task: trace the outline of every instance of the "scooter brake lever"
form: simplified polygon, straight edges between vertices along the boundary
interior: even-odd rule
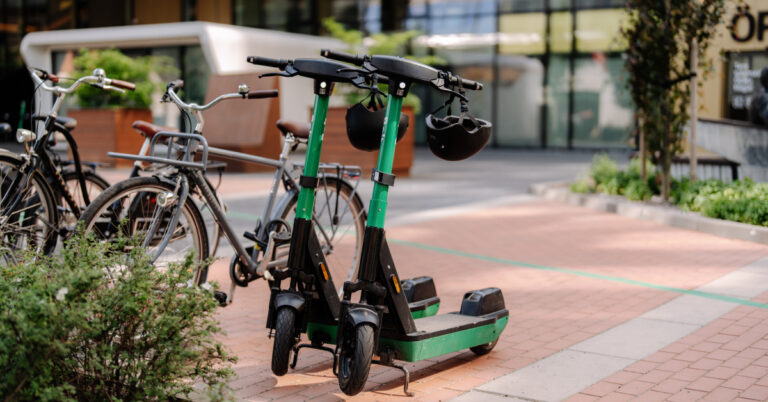
[[[445,92],[457,97],[466,102],[469,102],[468,98],[464,95],[458,92],[440,85],[439,87],[436,87],[436,89],[442,92]]]
[[[291,77],[295,75],[296,74],[292,74],[285,72],[273,72],[271,73],[265,73],[259,74],[259,78],[276,76],[289,77]]]

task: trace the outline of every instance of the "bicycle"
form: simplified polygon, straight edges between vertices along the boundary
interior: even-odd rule
[[[278,122],[278,127],[286,138],[278,160],[208,146],[202,132],[204,124],[202,113],[224,99],[257,99],[277,96],[277,90],[253,91],[241,84],[237,93],[224,94],[204,105],[184,103],[177,94],[184,81],[177,80],[168,84],[163,101],[175,103],[185,117],[194,115],[196,123],[191,133],[159,131],[151,137],[148,155],[107,153],[111,156],[167,166],[166,175],[132,178],[114,185],[97,197],[85,211],[81,219],[85,232],[91,234],[98,241],[110,241],[122,235],[130,237],[139,235],[156,265],[162,269],[163,265],[179,261],[192,250],[200,262],[208,258],[207,237],[199,209],[188,197],[194,192],[207,202],[217,225],[236,251],[230,263],[231,284],[228,293],[216,291],[215,295],[222,307],[231,304],[236,286],[243,286],[260,277],[270,278],[270,270],[284,266],[287,261],[287,241],[290,237],[292,215],[298,200],[299,184],[295,172],[304,165],[289,162],[288,157],[300,143],[306,142],[310,131],[301,123]],[[364,223],[367,216],[357,192],[357,184],[361,175],[360,167],[335,164],[321,164],[322,172],[316,194],[325,201],[313,216],[318,237],[322,239],[322,253],[336,258],[337,276],[352,278],[359,259]],[[209,155],[272,167],[276,169],[264,213],[252,233],[246,232],[243,236],[254,243],[252,247],[244,247],[239,241],[218,202],[215,191],[205,178]],[[207,265],[197,271],[193,283],[201,286],[207,279]],[[160,137],[167,141],[165,155],[157,156],[154,150]],[[286,193],[277,202],[277,194],[281,183]],[[357,179],[354,185],[347,179]]]
[[[25,145],[25,153],[19,155],[6,150],[0,150],[0,187],[2,191],[0,202],[0,258],[15,260],[18,251],[28,249],[35,253],[50,254],[55,248],[58,238],[64,236],[73,229],[73,222],[79,218],[82,208],[89,203],[91,194],[107,187],[106,181],[90,169],[84,171],[75,142],[69,131],[74,128],[74,120],[58,117],[59,110],[66,96],[85,83],[107,90],[122,92],[135,89],[135,85],[129,82],[107,78],[103,69],[95,69],[91,75],[80,78],[67,88],[47,85],[46,81],[56,84],[60,78],[41,69],[30,68],[30,73],[38,88],[54,94],[56,98],[49,114],[34,116],[35,120],[43,122],[36,131],[21,128],[16,131],[16,140]],[[73,162],[62,162],[51,149],[56,133],[61,133],[69,144],[73,154]]]

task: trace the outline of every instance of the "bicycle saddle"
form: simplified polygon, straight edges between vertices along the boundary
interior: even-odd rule
[[[302,139],[308,139],[310,134],[310,126],[308,123],[291,121],[282,120],[278,120],[276,123],[277,128],[280,130],[283,135],[287,135],[288,133],[292,133],[296,137]]]
[[[56,117],[55,121],[67,129],[71,131],[75,129],[77,125],[77,120],[73,118],[67,117]],[[33,120],[44,121],[49,115],[43,115],[33,114],[32,117]]]
[[[132,128],[139,132],[142,135],[147,138],[151,138],[159,132],[162,131],[168,131],[177,132],[178,130],[174,128],[165,127],[153,124],[142,120],[138,120],[132,124]]]

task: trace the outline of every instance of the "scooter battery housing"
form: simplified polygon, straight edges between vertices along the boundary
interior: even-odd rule
[[[500,289],[493,287],[470,291],[465,293],[461,306],[460,315],[479,316],[499,311],[504,309],[505,305],[502,293]]]
[[[433,279],[427,275],[419,277],[408,279],[401,281],[401,288],[409,303],[416,301],[429,299],[437,296]]]

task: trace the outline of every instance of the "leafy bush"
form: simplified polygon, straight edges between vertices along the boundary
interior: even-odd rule
[[[576,193],[593,193],[594,189],[592,185],[588,179],[581,179],[583,180],[578,180],[570,184],[570,191]]]
[[[620,170],[616,162],[606,154],[598,154],[593,157],[590,167],[590,176],[594,181],[597,188],[599,189],[601,185],[605,184],[614,179]]]
[[[91,75],[94,69],[102,68],[108,77],[132,82],[136,84],[136,89],[122,94],[115,91],[107,91],[87,85],[82,86],[78,89],[77,94],[80,106],[92,108],[114,107],[121,106],[126,107],[145,108],[150,106],[152,102],[151,97],[152,93],[163,88],[161,83],[155,83],[150,80],[150,74],[159,74],[163,80],[172,76],[178,75],[178,70],[173,65],[173,60],[169,57],[158,56],[130,57],[115,49],[97,50],[91,50],[81,49],[74,61],[76,77]]]
[[[80,237],[70,240],[58,256],[30,258],[27,263],[0,266],[0,368],[0,393],[8,400],[162,400],[178,398],[190,393],[196,381],[206,383],[214,393],[223,391],[224,382],[231,374],[230,364],[233,360],[213,336],[221,331],[213,315],[218,306],[209,290],[188,285],[194,269],[191,255],[184,263],[162,271],[156,269],[138,247],[128,256],[110,251],[109,247],[92,243]],[[123,240],[116,248],[122,250],[125,245]]]
[[[650,199],[654,194],[647,182],[640,179],[635,179],[630,181],[629,181],[623,194],[630,200],[637,201],[642,201]]]

